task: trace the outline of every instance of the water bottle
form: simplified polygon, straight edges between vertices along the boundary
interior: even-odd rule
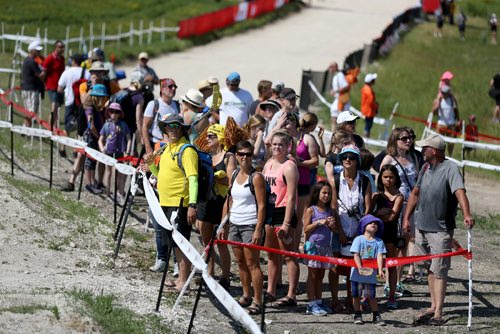
[[[286,233],[285,237],[281,238],[284,244],[289,245],[293,240],[293,238],[287,234]],[[276,235],[280,238],[278,234],[281,229],[281,227],[276,227],[275,230]]]

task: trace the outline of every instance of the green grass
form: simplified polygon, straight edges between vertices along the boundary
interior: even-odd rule
[[[19,314],[34,314],[40,311],[44,311],[46,310],[52,312],[53,315],[56,320],[60,320],[60,315],[59,310],[57,306],[50,306],[42,304],[34,304],[32,305],[27,305],[15,306],[7,308],[0,308],[0,314],[7,312]]]
[[[147,333],[170,333],[171,331],[168,325],[164,324],[159,316],[154,315],[142,316],[136,314],[130,310],[117,305],[115,296],[101,294],[97,296],[88,291],[82,290],[76,290],[69,293],[75,300],[81,302],[82,306],[79,311],[84,315],[92,318],[101,328],[101,333],[120,333],[124,334]]]

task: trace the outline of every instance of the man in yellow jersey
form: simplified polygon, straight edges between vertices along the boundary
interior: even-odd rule
[[[157,186],[160,204],[166,216],[182,235],[189,241],[193,223],[194,225],[197,215],[198,173],[198,154],[193,147],[187,147],[180,156],[179,152],[182,146],[189,143],[188,136],[189,125],[185,125],[182,117],[175,114],[167,114],[158,121],[158,125],[163,134],[166,147],[161,155],[158,165],[152,163],[149,167],[152,173],[158,177],[158,182]],[[176,246],[172,239],[171,233],[157,224],[155,230],[157,237],[157,246],[159,255],[157,261],[165,261],[165,258],[161,259],[160,254],[166,255],[170,247],[174,247],[175,253],[179,267],[179,276],[173,285],[166,287],[180,292],[187,279],[190,271],[190,263],[184,255]],[[177,218],[171,219],[173,212],[177,212]],[[146,162],[149,157],[145,155]],[[182,159],[179,165],[178,159]]]

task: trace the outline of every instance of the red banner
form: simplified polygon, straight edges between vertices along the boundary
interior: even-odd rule
[[[255,1],[245,2],[216,11],[180,21],[179,24],[178,38],[187,38],[193,36],[199,36],[215,30],[227,27],[237,22],[253,18],[272,11],[282,6],[283,4],[288,3],[289,0],[253,0]]]
[[[222,243],[237,246],[245,247],[292,257],[300,258],[338,265],[350,267],[357,267],[353,259],[340,258],[312,255],[305,254],[260,246],[251,244],[247,244],[226,240],[216,240],[216,243]],[[456,250],[453,252],[439,254],[420,256],[416,256],[392,258],[386,258],[385,263],[385,267],[389,268],[417,262],[425,261],[434,258],[457,256],[462,255],[468,259],[472,259],[472,253],[456,244]],[[362,260],[363,267],[366,267],[376,269],[378,268],[376,260]]]

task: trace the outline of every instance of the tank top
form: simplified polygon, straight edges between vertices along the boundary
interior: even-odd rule
[[[257,208],[256,204],[255,197],[251,192],[250,188],[248,184],[249,180],[249,177],[247,177],[243,184],[239,184],[237,180],[233,183],[231,188],[232,206],[230,212],[230,220],[232,224],[237,225],[257,225]]]
[[[227,172],[227,167],[225,164],[225,160],[230,152],[225,152],[222,160],[214,166],[213,165],[214,172],[223,171]],[[222,197],[225,198],[227,194],[229,187],[228,185],[216,184],[217,189],[216,193]]]
[[[277,208],[282,207],[286,207],[287,202],[288,198],[287,189],[287,185],[285,182],[284,174],[283,172],[285,167],[289,164],[294,164],[294,162],[290,160],[286,160],[279,168],[275,167],[276,163],[273,161],[269,169],[266,170],[264,175],[271,188],[271,192],[275,194],[276,198],[275,207]]]
[[[450,97],[444,98],[444,97],[440,99],[438,113],[438,125],[450,126],[454,126],[456,124],[455,111],[454,113],[455,104],[452,98]]]
[[[304,137],[301,138],[299,142],[296,149],[296,157],[299,159],[304,160],[308,160],[311,158],[308,149],[307,145],[305,144],[303,139]],[[299,175],[299,179],[298,184],[301,185],[309,185],[310,183],[310,169],[306,167],[300,166],[302,167],[298,167]]]
[[[395,201],[397,197],[397,196],[391,201],[386,195],[382,193],[378,193],[378,195],[376,198],[375,207],[377,210],[381,208],[387,208],[392,209],[394,206]],[[397,224],[399,220],[399,215],[395,220],[388,222],[384,222],[384,224]]]
[[[398,171],[401,181],[401,185],[399,191],[403,194],[405,201],[407,201],[413,188],[416,183],[417,176],[417,172],[414,163],[411,162],[406,165],[402,165],[398,163],[395,163],[395,166]]]
[[[332,233],[327,225],[320,225],[315,229],[313,230],[308,240],[315,243],[319,246],[325,247],[331,244]],[[311,221],[313,223],[318,220],[325,219],[333,215],[330,208],[325,211],[320,211],[317,206],[311,206],[313,213]]]

